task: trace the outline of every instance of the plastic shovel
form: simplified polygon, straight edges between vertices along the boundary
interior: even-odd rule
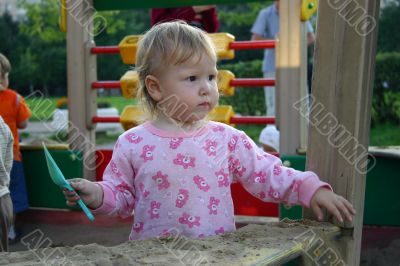
[[[54,183],[60,187],[65,188],[70,191],[74,191],[74,190],[71,185],[67,182],[58,166],[57,165],[49,152],[46,147],[44,143],[42,143],[44,150],[45,155],[50,176]],[[94,217],[93,215],[81,199],[79,199],[78,202],[79,205],[86,215],[90,221],[94,221]]]

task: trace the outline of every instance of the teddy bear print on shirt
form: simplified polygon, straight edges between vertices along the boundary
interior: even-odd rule
[[[150,217],[151,219],[158,218],[156,219],[160,218],[159,213],[159,211],[161,204],[160,202],[152,201],[150,206],[150,210],[149,208],[148,212],[150,215]]]
[[[194,226],[200,226],[200,217],[198,216],[192,216],[184,212],[180,218],[179,219],[179,223],[184,224],[185,224],[190,228],[192,228]]]
[[[152,179],[156,182],[158,189],[158,190],[167,189],[170,187],[170,184],[167,178],[168,177],[167,175],[163,175],[161,171],[158,171],[156,175],[152,176]]]
[[[126,135],[125,138],[131,143],[137,144],[142,141],[143,138],[139,136],[134,133],[130,133]]]
[[[180,153],[178,153],[176,157],[173,161],[174,164],[176,165],[180,165],[185,169],[189,168],[190,167],[195,167],[195,157],[187,156],[189,155],[184,155]]]
[[[179,189],[179,194],[177,196],[175,204],[176,207],[181,208],[186,204],[189,198],[189,191],[185,189]]]
[[[153,160],[153,152],[155,148],[155,146],[154,145],[150,146],[149,145],[145,145],[142,150],[142,154],[139,156],[144,159],[144,163],[145,162],[152,160]]]
[[[169,144],[169,147],[172,149],[177,149],[182,142],[183,142],[183,138],[175,138],[171,139],[171,140]]]

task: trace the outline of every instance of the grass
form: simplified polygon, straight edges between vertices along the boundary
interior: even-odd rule
[[[32,113],[32,118],[31,116],[30,121],[47,121],[52,119],[52,117],[53,113],[56,108],[56,103],[60,98],[51,97],[43,99],[41,98],[28,98],[27,97],[26,102],[30,109]]]
[[[57,106],[57,101],[61,99],[61,97],[51,97],[43,99],[39,98],[34,98],[26,99],[26,102],[32,112],[32,116],[29,121],[47,121],[52,120],[53,113]],[[121,113],[125,106],[135,104],[137,100],[127,99],[117,96],[111,97],[98,97],[97,100],[98,103],[108,103],[112,107],[118,108],[119,113]]]
[[[247,135],[257,143],[258,143],[258,141],[259,135],[262,130],[265,126],[263,125],[237,125],[236,128],[237,129],[244,131]]]
[[[371,129],[370,134],[370,146],[400,146],[400,125],[395,125],[387,123],[387,124],[374,125]]]
[[[110,133],[100,132],[96,132],[96,145],[101,145],[105,144],[114,143],[116,142],[120,134],[116,133]],[[59,134],[50,136],[49,139],[59,142],[61,142],[65,143],[68,141],[68,137],[66,133],[67,132],[60,132]],[[27,137],[26,135],[25,138]]]
[[[388,123],[386,124],[381,124],[375,125],[371,128],[370,135],[370,141],[369,146],[400,146],[400,125],[396,125]],[[263,125],[239,125],[235,128],[245,131],[247,135],[253,139],[258,144],[258,138],[261,131],[264,127]]]
[[[370,141],[369,146],[400,146],[400,125],[396,125],[388,123],[386,124],[381,124],[375,125],[371,128],[370,135]],[[263,125],[239,125],[235,128],[245,131],[247,135],[253,139],[258,144],[258,138],[261,131],[264,127]]]

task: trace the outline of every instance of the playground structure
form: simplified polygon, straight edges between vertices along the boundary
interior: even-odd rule
[[[234,73],[224,70],[220,70],[218,76],[218,86],[222,95],[233,96],[235,91],[234,87],[272,86],[276,85],[280,88],[277,97],[282,93],[286,93],[298,100],[306,96],[306,44],[305,26],[297,15],[290,34],[281,33],[281,37],[288,39],[280,43],[286,44],[290,42],[290,46],[281,44],[275,40],[253,41],[235,41],[233,36],[227,33],[220,33],[208,34],[213,41],[220,59],[233,59],[235,50],[252,49],[277,49],[281,53],[291,56],[278,56],[277,69],[281,69],[280,65],[286,64],[288,60],[299,63],[298,71],[285,74],[291,76],[288,84],[284,71],[280,71],[280,80],[256,78],[248,79],[235,79]],[[122,93],[125,98],[135,98],[138,85],[138,79],[136,71],[129,71],[118,81],[96,81],[96,54],[120,54],[125,64],[134,64],[137,46],[140,36],[132,35],[124,38],[118,46],[96,47],[91,40],[86,43],[85,54],[82,58],[84,78],[86,84],[90,84],[91,90],[102,89],[122,89]],[[291,129],[281,137],[282,153],[289,155],[296,155],[298,150],[306,150],[306,122],[296,110],[288,110],[287,97],[282,97],[282,112],[286,115],[282,116],[282,123],[276,117],[251,117],[235,116],[231,106],[218,106],[210,115],[210,119],[229,124],[277,124],[277,127],[282,129],[286,128]],[[78,126],[80,133],[84,133],[85,139],[94,144],[93,128],[99,123],[121,122],[126,129],[137,125],[141,119],[141,110],[136,106],[127,106],[120,117],[100,117],[93,114],[95,99],[96,94],[85,86],[79,93],[85,90],[86,105],[71,103],[70,108],[80,113],[84,112],[88,114],[83,122],[81,115],[80,123],[71,118],[72,124]],[[317,8],[317,1],[300,1],[297,11],[303,21],[310,17]],[[80,147],[86,158],[94,151],[89,151],[82,146],[82,140],[70,141],[70,144]],[[85,178],[94,180],[95,171],[91,170],[84,173]],[[68,75],[75,82],[79,76]],[[78,89],[73,89],[69,94],[77,93]],[[63,29],[67,28],[66,23],[61,23]],[[294,126],[287,126],[294,121]],[[75,67],[71,73],[77,70],[75,63]],[[105,8],[101,3],[99,8]],[[96,9],[96,0],[93,5]],[[73,88],[78,88],[76,83]],[[79,126],[84,122],[86,125]],[[292,121],[286,120],[290,117]],[[294,90],[290,88],[300,88]]]
[[[330,114],[337,119],[337,124],[333,123],[331,117],[327,115],[318,118],[326,132],[321,132],[320,128],[310,126],[308,133],[311,140],[307,148],[307,121],[293,105],[306,96],[305,59],[305,26],[299,18],[301,7],[315,1],[281,0],[279,43],[276,43],[277,53],[277,100],[278,106],[276,118],[259,118],[260,123],[276,123],[281,132],[281,155],[294,156],[300,150],[307,149],[307,160],[308,168],[330,183],[338,194],[342,195],[354,204],[358,212],[353,223],[341,225],[340,237],[336,244],[347,265],[359,265],[359,259],[365,185],[365,173],[358,171],[355,166],[344,159],[336,148],[328,142],[326,129],[333,131],[338,124],[343,125],[357,141],[352,143],[350,149],[362,145],[367,146],[374,60],[376,41],[376,30],[365,36],[358,34],[346,21],[341,20],[336,10],[326,2],[321,2],[319,8],[313,89],[314,93],[314,104],[319,103],[323,105],[326,114]],[[83,138],[70,137],[70,147],[83,152],[84,157],[89,158],[96,155],[87,143],[94,143],[95,137],[94,130],[97,122],[120,122],[115,118],[104,118],[96,117],[96,87],[101,86],[122,86],[122,82],[98,83],[96,75],[96,55],[101,49],[95,46],[90,34],[71,14],[67,14],[68,94],[71,101],[69,105],[70,122],[76,127]],[[188,5],[183,1],[173,1],[162,3],[158,1],[148,1],[144,3],[127,3],[121,0],[116,1],[92,0],[94,9],[99,10],[143,7]],[[357,0],[358,4],[365,9],[369,17],[378,18],[378,4],[370,0]],[[96,172],[96,160],[85,160],[84,178],[95,180]],[[255,122],[254,117],[242,121],[226,109],[220,113],[225,114],[223,120],[230,123]],[[270,81],[259,79],[250,82],[229,78],[229,86],[251,84],[265,84]],[[239,2],[235,0],[192,1],[192,4],[230,3]],[[76,8],[90,18],[93,14],[78,3]],[[272,42],[257,43],[259,48],[272,48]],[[319,109],[312,108],[310,117],[317,118]],[[304,217],[312,217],[311,213],[305,212]],[[286,250],[282,247],[281,254],[285,254]],[[117,48],[110,48],[114,54]],[[357,155],[363,156],[357,149]],[[75,1],[68,1],[72,6]],[[245,45],[239,42],[234,45]]]

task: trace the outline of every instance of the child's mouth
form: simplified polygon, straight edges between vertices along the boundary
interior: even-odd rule
[[[204,102],[198,105],[204,107],[209,107],[210,105],[210,103],[208,102]]]

